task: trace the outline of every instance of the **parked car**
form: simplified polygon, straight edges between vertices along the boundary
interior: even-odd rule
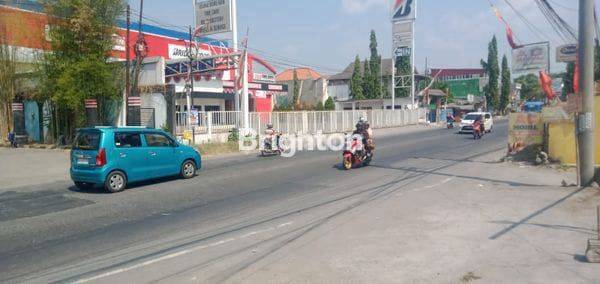
[[[185,179],[193,178],[201,167],[201,156],[194,148],[180,144],[170,135],[161,130],[141,128],[96,127],[92,128],[78,129],[70,155],[71,165],[70,172],[71,178],[77,187],[81,189],[91,188],[97,185],[103,185],[106,190],[112,193],[123,191],[129,183],[158,178],[179,175]]]
[[[487,112],[472,112],[465,115],[461,120],[459,134],[468,133],[473,133],[473,124],[479,116],[483,117],[484,126],[485,132],[489,133],[492,132],[494,124],[493,118],[491,113]]]

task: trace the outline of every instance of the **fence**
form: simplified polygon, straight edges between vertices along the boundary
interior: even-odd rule
[[[388,128],[416,124],[424,120],[425,110],[419,109],[417,110],[375,110],[321,111],[283,112],[272,112],[250,113],[249,118],[251,128],[259,133],[265,129],[267,123],[272,123],[275,129],[285,134],[297,134],[338,133],[352,131],[360,117],[366,117],[372,128]],[[200,112],[197,117],[193,117],[192,121],[193,129],[187,126],[187,116],[185,112],[177,113],[177,134],[181,134],[185,131],[192,129],[195,134],[208,134],[225,133],[235,128],[242,120],[241,112],[229,111],[220,111],[218,112]]]

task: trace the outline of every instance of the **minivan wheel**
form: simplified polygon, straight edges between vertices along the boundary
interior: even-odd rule
[[[184,162],[181,168],[181,172],[180,173],[181,177],[185,179],[189,179],[194,177],[196,173],[196,166],[194,162],[189,160]]]
[[[105,188],[108,192],[113,193],[120,192],[124,190],[126,188],[127,180],[123,172],[118,171],[114,171],[109,174],[105,182]]]

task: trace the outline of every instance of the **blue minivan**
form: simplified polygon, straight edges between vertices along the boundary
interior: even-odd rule
[[[98,127],[92,128],[78,129],[76,135],[70,157],[71,163],[70,174],[73,181],[78,188],[83,189],[91,188],[97,185],[103,185],[106,190],[112,193],[123,191],[128,183],[164,177],[180,175],[184,179],[192,178],[201,167],[201,156],[194,148],[179,144],[172,136],[161,130],[153,129],[128,127],[124,128],[110,127]]]

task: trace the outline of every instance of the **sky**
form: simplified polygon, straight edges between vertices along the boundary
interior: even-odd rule
[[[289,65],[309,66],[324,74],[334,74],[341,71],[358,55],[362,58],[369,57],[369,30],[375,30],[378,38],[380,52],[385,57],[391,56],[391,45],[390,0],[238,0],[238,33],[241,39],[249,30],[249,47],[268,60],[275,61],[275,66],[280,72]],[[507,43],[504,28],[490,9],[490,1],[496,6],[510,23],[519,44],[546,41],[550,41],[552,46],[551,53],[552,59],[556,45],[565,44],[552,30],[533,0],[507,0],[541,32],[534,32],[514,13],[505,0],[418,0],[418,9],[415,30],[415,54],[417,70],[424,70],[426,59],[430,68],[480,68],[480,59],[487,58],[487,46],[493,35],[498,37],[500,55],[506,54],[510,57],[510,49]],[[194,24],[193,0],[144,0],[144,15],[177,29]],[[578,0],[549,0],[555,9],[573,28],[577,29],[578,10]],[[552,60],[552,71],[564,70],[564,65],[557,64]],[[139,11],[139,0],[128,0],[134,10]],[[232,35],[224,35],[225,39]]]

